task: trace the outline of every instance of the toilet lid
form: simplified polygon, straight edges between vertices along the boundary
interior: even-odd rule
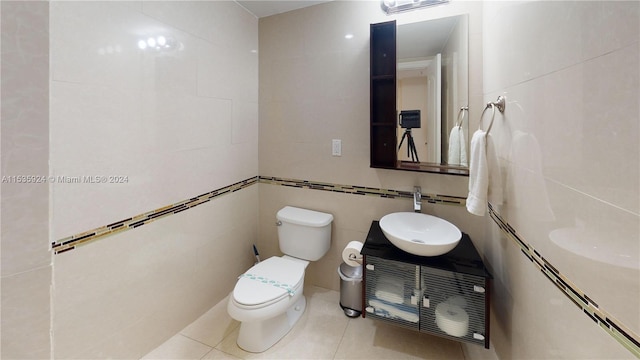
[[[272,302],[277,299],[288,296],[292,296],[295,291],[300,291],[299,286],[304,276],[305,267],[302,263],[278,257],[272,257],[255,265],[239,278],[234,289],[233,294],[234,300],[240,304],[250,306],[258,306],[258,305]]]

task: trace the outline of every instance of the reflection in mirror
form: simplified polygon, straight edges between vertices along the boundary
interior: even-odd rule
[[[403,126],[399,120],[397,132],[398,140],[398,168],[412,170],[434,170],[438,172],[455,172],[458,168],[462,174],[467,173],[468,116],[460,109],[468,107],[468,15],[451,17],[399,25],[397,27],[397,112],[420,110],[420,123],[410,122],[413,127]],[[415,145],[415,156],[413,150],[409,144]],[[442,171],[447,168],[451,171]]]

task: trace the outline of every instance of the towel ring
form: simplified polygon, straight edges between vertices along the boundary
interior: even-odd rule
[[[479,130],[482,130],[482,127],[484,114],[489,107],[491,107],[492,111],[492,115],[490,123],[486,131],[486,135],[490,132],[495,116],[495,111],[496,105],[491,102],[487,104],[487,105],[481,114],[479,125]]]
[[[464,119],[464,115],[465,111],[468,111],[468,107],[466,106],[464,106],[460,108],[458,115],[458,117],[456,122],[455,127],[461,127]]]
[[[487,129],[486,133],[488,134],[490,132],[495,116],[495,109],[498,108],[498,110],[502,113],[504,113],[506,105],[506,98],[503,96],[499,96],[497,100],[492,102],[488,102],[483,111],[480,118],[479,126],[479,130],[482,130],[483,117],[486,110],[490,107],[492,108],[492,114],[491,121],[488,128]]]
[[[496,106],[501,113],[504,113],[506,105],[506,98],[503,96],[498,96],[497,100],[493,102],[490,102],[490,104],[492,104]]]

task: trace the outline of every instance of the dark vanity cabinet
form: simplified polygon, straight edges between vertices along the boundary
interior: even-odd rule
[[[376,168],[395,168],[397,157],[395,149],[397,145],[396,128],[397,113],[396,108],[396,21],[375,24],[371,24],[370,29],[371,42],[370,53],[370,133],[371,140],[370,166]]]
[[[456,248],[444,255],[433,257],[424,257],[412,255],[401,250],[390,243],[382,232],[377,221],[374,220],[361,252],[364,258],[363,316],[411,329],[459,341],[474,343],[489,348],[489,300],[491,277],[469,237],[466,233]]]

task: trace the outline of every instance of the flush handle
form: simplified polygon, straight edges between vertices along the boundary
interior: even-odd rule
[[[276,227],[277,226],[281,226],[282,224],[282,222],[278,220],[278,221],[275,222]]]

